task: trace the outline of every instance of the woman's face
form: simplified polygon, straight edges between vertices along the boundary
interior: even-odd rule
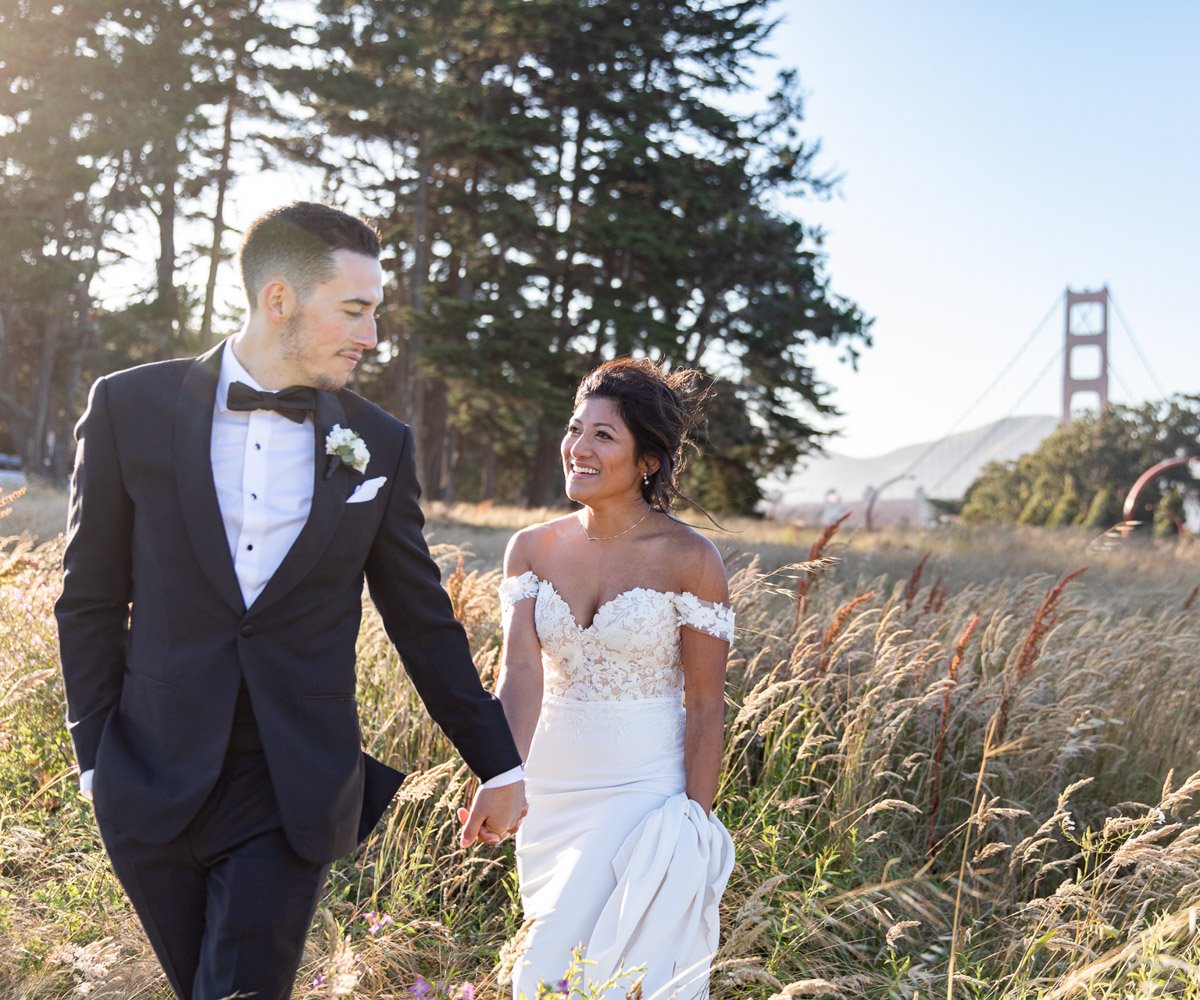
[[[599,500],[639,498],[643,471],[636,459],[634,437],[619,415],[616,403],[607,397],[590,397],[582,402],[573,413],[561,443],[561,450],[567,495],[571,500],[591,506]]]

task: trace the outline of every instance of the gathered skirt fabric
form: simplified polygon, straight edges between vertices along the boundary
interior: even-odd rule
[[[566,977],[585,991],[607,985],[604,997],[621,998],[641,979],[643,998],[690,1000],[707,995],[709,968],[719,937],[718,904],[733,865],[733,845],[722,823],[686,797],[683,747],[685,710],[677,698],[601,702],[546,698],[525,769],[529,811],[517,837],[517,864],[525,917],[534,919],[514,973],[514,999],[535,1000],[540,981],[555,987]],[[574,954],[587,961],[572,967]]]

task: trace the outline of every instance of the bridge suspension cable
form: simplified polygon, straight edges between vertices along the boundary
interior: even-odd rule
[[[1110,360],[1107,365],[1107,370],[1109,375],[1115,378],[1121,386],[1126,396],[1132,403],[1136,397],[1133,391],[1125,381],[1121,374],[1114,366]]]
[[[1159,394],[1160,398],[1165,398],[1167,394],[1155,373],[1134,334],[1120,306],[1109,290],[1109,300],[1112,304],[1126,334],[1134,348],[1137,355]]]
[[[1052,317],[1057,313],[1061,306],[1061,296],[1056,296],[1045,314],[1007,363],[993,379],[986,388],[949,427],[939,438],[932,442],[906,467],[901,475],[908,475],[946,440],[956,432],[969,415],[973,413],[1009,372],[1032,344]],[[1044,376],[1044,372],[1037,377],[1039,381]],[[939,483],[947,477],[943,476]]]
[[[1057,348],[1041,370],[1029,384],[1002,419],[993,423],[989,431],[946,472],[941,475],[930,488],[930,493],[934,491],[986,445],[1002,425],[1012,416],[1060,359],[1060,353]]]

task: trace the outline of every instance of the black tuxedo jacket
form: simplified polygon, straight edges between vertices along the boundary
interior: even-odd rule
[[[484,780],[521,763],[499,703],[483,689],[422,534],[411,430],[350,390],[316,393],[314,492],[309,520],[264,591],[245,608],[218,505],[210,461],[211,425],[222,347],[203,357],[142,366],[99,379],[78,427],[63,592],[56,606],[70,727],[80,768],[93,768],[96,814],[145,843],[165,843],[181,833],[214,787],[228,745],[239,682],[247,684],[286,835],[298,855],[322,864],[353,849],[364,812],[364,771],[372,820],[400,783],[361,753],[355,689],[355,647],[360,621],[363,578],[422,701],[476,774]],[[359,433],[371,453],[365,477],[388,477],[373,501],[345,504],[362,476],[343,463],[328,478],[324,439],[336,423]]]

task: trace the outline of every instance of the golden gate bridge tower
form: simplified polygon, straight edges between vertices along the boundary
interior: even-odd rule
[[[1070,424],[1072,417],[1072,405],[1077,395],[1095,394],[1098,403],[1097,412],[1103,410],[1108,404],[1109,342],[1109,293],[1107,285],[1098,290],[1074,292],[1069,287],[1065,293],[1065,305],[1061,425]]]

